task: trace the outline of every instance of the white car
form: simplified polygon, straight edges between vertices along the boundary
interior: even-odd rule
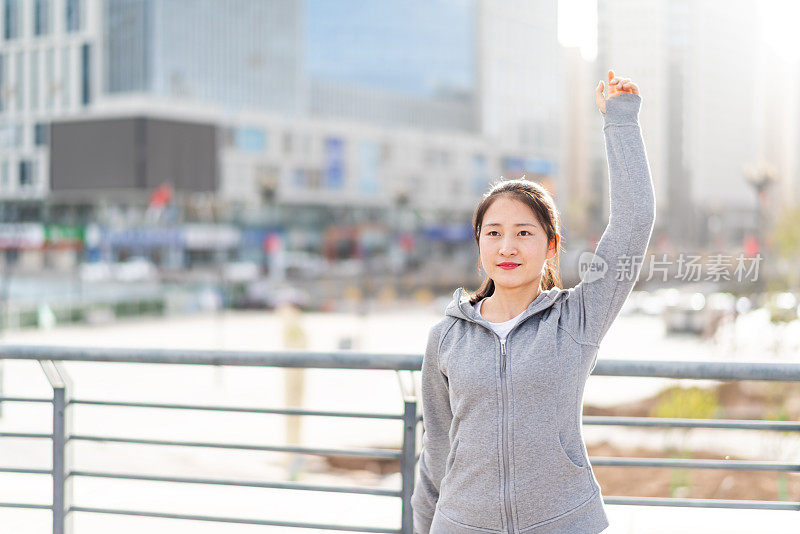
[[[111,265],[104,262],[94,262],[90,263],[82,263],[79,267],[79,276],[82,282],[95,282],[113,280],[113,275]]]
[[[158,272],[156,267],[150,260],[140,257],[133,257],[121,262],[112,265],[112,271],[115,279],[122,282],[143,281],[149,281],[156,280],[158,276]]]

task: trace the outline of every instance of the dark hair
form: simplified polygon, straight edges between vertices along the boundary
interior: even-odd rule
[[[562,288],[559,273],[559,263],[561,243],[560,230],[560,220],[557,208],[549,192],[540,184],[523,178],[518,179],[497,181],[491,185],[489,191],[484,194],[473,215],[472,226],[476,242],[479,247],[479,240],[482,223],[486,212],[493,202],[501,197],[509,197],[524,203],[532,210],[547,236],[549,246],[555,239],[556,243],[556,255],[551,259],[545,261],[544,272],[540,283],[543,291],[556,287]],[[483,298],[493,294],[495,288],[493,280],[487,277],[475,293],[471,293],[462,287],[470,296],[470,303],[474,304]],[[478,266],[480,269],[480,258]]]

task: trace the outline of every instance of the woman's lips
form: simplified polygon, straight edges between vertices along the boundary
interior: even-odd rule
[[[508,270],[514,269],[515,268],[519,266],[519,264],[499,264],[498,266],[503,269]]]

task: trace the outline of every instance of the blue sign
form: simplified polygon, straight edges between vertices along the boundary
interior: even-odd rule
[[[156,248],[173,246],[180,247],[185,244],[184,235],[180,229],[151,229],[131,228],[133,229],[111,230],[102,230],[101,235],[101,240],[111,246],[148,247]]]
[[[474,236],[471,224],[451,224],[445,225],[432,226],[424,229],[423,233],[426,238],[432,241],[456,242],[474,239]]]
[[[359,179],[358,186],[360,191],[364,193],[373,193],[377,192],[379,188],[378,179],[379,157],[379,148],[377,142],[368,140],[363,140],[359,145],[359,156],[358,173]]]
[[[555,171],[555,163],[549,160],[542,158],[526,158],[508,157],[503,159],[503,165],[506,172],[514,172],[547,175],[552,175]]]
[[[488,188],[488,171],[486,157],[482,155],[474,155],[472,159],[472,188],[473,192],[479,194],[485,192]]]
[[[344,144],[342,139],[338,138],[327,138],[325,141],[325,186],[329,189],[342,189],[344,185]]]
[[[266,146],[266,138],[265,134],[262,130],[253,128],[240,128],[235,131],[235,146],[239,149],[245,151],[260,152],[264,150]]]

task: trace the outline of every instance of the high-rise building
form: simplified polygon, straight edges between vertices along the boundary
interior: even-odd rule
[[[0,24],[4,32],[0,53],[0,199],[8,220],[20,220],[23,206],[31,205],[24,218],[35,220],[43,216],[84,222],[97,218],[98,205],[114,220],[132,220],[125,213],[146,206],[156,180],[172,181],[178,201],[213,186],[214,195],[241,213],[243,208],[319,206],[379,209],[410,205],[420,209],[422,219],[467,220],[478,197],[494,178],[524,175],[543,182],[560,194],[559,129],[561,101],[555,1],[535,2],[490,0],[390,2],[305,0],[34,0],[1,0]],[[216,150],[211,177],[204,172],[201,185],[186,180],[199,160],[180,147],[196,146],[202,138],[203,151]],[[50,165],[54,155],[72,157],[65,165]],[[168,130],[170,144],[158,144]],[[213,140],[207,134],[208,126],[217,131]]]
[[[656,232],[668,236],[673,250],[684,245],[726,247],[740,244],[747,231],[753,227],[753,195],[744,178],[743,167],[754,159],[756,145],[754,79],[741,73],[757,63],[758,32],[754,30],[755,4],[754,0],[737,0],[724,6],[712,1],[620,0],[599,0],[599,47],[598,66],[614,68],[619,75],[632,77],[638,81],[645,100],[640,116],[657,195],[658,217]]]
[[[14,212],[1,215],[3,219],[34,219],[39,212],[35,201],[48,193],[48,127],[51,117],[78,113],[92,103],[97,95],[99,76],[97,60],[99,34],[97,13],[87,7],[92,3],[85,0],[1,0],[0,5],[0,26],[2,33],[0,44],[0,198],[19,200],[11,206]]]

